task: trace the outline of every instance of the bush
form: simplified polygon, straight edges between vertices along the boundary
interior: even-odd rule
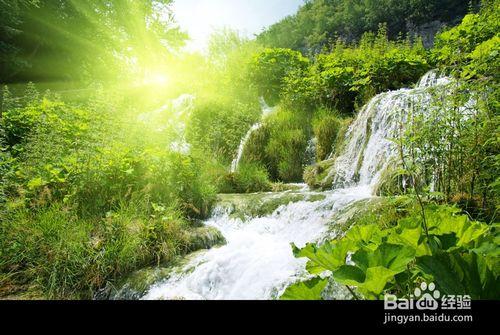
[[[4,287],[35,283],[49,298],[91,298],[96,291],[120,276],[141,267],[170,261],[176,256],[192,250],[192,244],[189,240],[189,219],[201,219],[207,216],[215,199],[216,188],[206,176],[203,157],[164,150],[166,140],[154,135],[146,137],[140,125],[133,127],[123,120],[131,117],[128,111],[114,114],[116,107],[99,104],[77,107],[60,102],[43,99],[40,103],[32,102],[26,107],[16,107],[5,111],[1,123],[6,139],[0,155],[1,186],[0,191],[1,210],[0,225],[0,286]]]
[[[266,49],[256,55],[251,65],[251,74],[252,81],[259,87],[259,92],[271,105],[275,105],[278,101],[284,85],[285,79],[288,75],[296,71],[302,71],[307,69],[309,63],[308,59],[302,56],[299,52],[288,49],[281,49]]]
[[[197,100],[186,129],[188,142],[195,146],[196,148],[204,151],[224,163],[229,164],[234,158],[241,140],[248,130],[261,116],[261,109],[256,98],[254,103],[243,103],[230,98],[214,97],[202,97]]]
[[[314,63],[306,70],[290,72],[285,79],[281,92],[283,101],[290,101],[299,106],[309,109],[324,107],[337,110],[342,114],[351,115],[355,113],[356,108],[362,105],[375,95],[384,91],[402,88],[414,83],[430,68],[427,59],[427,53],[419,40],[412,44],[408,41],[399,41],[393,42],[388,40],[386,26],[381,26],[378,34],[366,33],[358,44],[347,45],[341,41],[337,41],[332,48],[331,52],[318,55]]]
[[[283,107],[279,107],[277,111],[270,115],[264,122],[263,126],[252,134],[245,149],[243,157],[243,162],[253,163],[257,163],[266,168],[272,181],[293,182],[300,182],[302,179],[302,173],[306,160],[306,151],[311,132],[310,127],[310,117],[303,111],[287,109]]]
[[[154,149],[159,145],[137,137],[142,135],[112,125],[115,120],[104,112],[73,108],[63,103],[44,100],[41,104],[7,112],[4,120],[9,136],[16,139],[13,145],[19,157],[15,173],[9,179],[7,184],[11,197],[22,197],[29,206],[36,208],[55,201],[63,201],[77,209],[79,215],[99,217],[118,206],[122,202],[139,198],[150,203],[158,203],[168,206],[176,204],[186,216],[193,218],[202,218],[206,216],[215,197],[215,189],[202,177],[200,164],[191,156],[162,150]]]
[[[259,165],[254,163],[242,163],[238,168],[237,172],[224,175],[219,178],[218,183],[218,188],[220,193],[241,193],[264,192],[272,190],[267,170]]]
[[[497,249],[492,246],[498,234],[496,230],[483,223],[472,221],[453,207],[429,204],[421,208],[404,196],[402,201],[386,202],[383,207],[374,208],[357,217],[351,229],[336,240],[319,245],[310,244],[301,249],[294,247],[295,257],[308,259],[308,267],[315,277],[304,283],[298,283],[288,288],[281,299],[296,299],[300,297],[315,300],[324,299],[323,292],[329,281],[348,286],[355,299],[362,297],[366,299],[383,299],[384,294],[393,294],[403,297],[411,296],[415,289],[422,282],[434,282],[441,293],[447,295],[468,295],[475,299],[496,299],[500,298]],[[316,276],[326,271],[331,272],[330,278]]]
[[[330,112],[326,110],[322,109],[315,114],[313,121],[313,129],[315,136],[317,140],[317,151],[316,155],[317,161],[321,161],[326,159],[335,149],[334,146],[337,141],[340,131],[343,125],[342,119],[337,116],[336,113]]]
[[[500,28],[500,7],[496,1],[483,1],[481,13],[475,14],[470,14],[464,17],[460,25],[447,30],[443,32],[436,37],[436,44],[432,52],[433,57],[439,65],[459,76],[462,75],[466,78],[475,78],[483,76],[494,76],[498,77],[498,32]]]

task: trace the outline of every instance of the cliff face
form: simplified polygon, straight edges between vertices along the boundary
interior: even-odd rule
[[[408,25],[408,33],[412,39],[421,38],[425,48],[431,48],[434,46],[435,38],[436,34],[448,24],[441,21],[437,20],[417,26],[410,23]]]
[[[416,25],[410,22],[407,23],[407,29],[409,36],[414,39],[421,37],[425,48],[432,48],[434,45],[436,35],[442,30],[446,27],[451,27],[456,25],[460,23],[460,18],[456,18],[456,19],[450,22],[444,22],[440,20],[436,20],[422,24]]]

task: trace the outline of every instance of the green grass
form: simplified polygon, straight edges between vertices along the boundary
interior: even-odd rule
[[[248,193],[270,191],[272,187],[267,171],[259,165],[254,163],[244,163],[240,165],[235,173],[229,173],[221,176],[218,180],[218,188],[220,193]]]
[[[155,214],[147,215],[141,214],[141,208],[128,205],[121,208],[102,219],[80,219],[62,205],[56,204],[47,208],[35,211],[23,209],[11,212],[0,224],[1,274],[0,287],[13,286],[32,283],[49,298],[66,299],[78,298],[85,299],[92,298],[96,291],[123,275],[142,267],[170,262],[178,256],[194,250],[211,246],[212,240],[218,243],[222,241],[215,232],[193,231],[189,223],[182,218],[181,212],[170,209],[158,210]]]

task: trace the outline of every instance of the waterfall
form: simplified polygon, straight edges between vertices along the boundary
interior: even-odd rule
[[[397,147],[391,139],[397,138],[398,134],[404,126],[407,117],[414,107],[430,106],[433,98],[432,91],[439,87],[444,87],[450,83],[450,79],[439,75],[436,71],[431,71],[423,76],[415,88],[392,91],[380,94],[373,98],[361,111],[346,133],[346,144],[344,150],[336,160],[334,166],[330,171],[329,178],[333,181],[333,188],[346,187],[356,185],[369,185],[374,186],[379,180],[381,175],[391,162],[391,158],[397,157],[398,152]]]
[[[195,96],[188,94],[183,94],[176,99],[172,101],[171,106],[172,104],[173,117],[169,121],[171,125],[175,125],[174,132],[174,139],[169,148],[173,151],[185,154],[189,154],[191,147],[186,138],[185,129],[186,131],[186,121],[194,106]]]
[[[345,149],[337,159],[331,172],[335,188],[326,192],[312,192],[306,188],[301,190],[257,195],[235,195],[234,203],[248,202],[252,206],[278,202],[282,204],[271,213],[258,215],[247,212],[243,215],[234,215],[234,207],[219,204],[205,225],[219,229],[227,240],[226,245],[196,254],[189,262],[152,286],[143,295],[144,300],[161,299],[255,299],[260,300],[278,298],[291,283],[309,278],[305,266],[305,260],[295,258],[290,246],[292,242],[301,247],[310,242],[318,242],[325,238],[330,227],[336,223],[331,221],[348,206],[358,201],[372,198],[374,185],[397,151],[390,138],[397,134],[398,128],[414,102],[430,102],[431,96],[428,89],[447,84],[448,80],[430,71],[415,88],[383,93],[373,98],[361,111],[347,133]],[[236,170],[249,134],[243,140],[233,167]],[[258,124],[250,129],[250,134],[258,128]]]
[[[167,133],[172,139],[170,146],[170,150],[186,154],[190,152],[190,146],[186,139],[185,135],[186,121],[194,105],[195,96],[188,94],[183,94],[178,97],[169,101],[165,104],[155,110],[149,112],[143,113],[138,116],[138,121],[151,128],[154,132],[161,133]]]
[[[230,208],[217,207],[212,218],[204,224],[219,229],[227,240],[227,245],[201,253],[180,269],[174,270],[172,276],[152,286],[143,298],[145,300],[181,299],[198,300],[265,300],[278,298],[289,285],[308,276],[305,270],[306,260],[294,258],[290,242],[302,247],[308,242],[316,241],[326,234],[332,215],[353,202],[370,197],[370,191],[365,188],[354,188],[334,192],[318,193],[303,191],[296,193],[304,196],[303,200],[287,203],[288,193],[269,195],[267,201],[283,200],[284,204],[271,213],[263,216],[240,218],[233,216]],[[249,202],[256,201],[250,197]],[[315,199],[319,194],[322,198]]]
[[[305,162],[306,166],[314,165],[316,163],[317,149],[318,145],[318,141],[316,137],[313,137],[313,138],[309,140],[306,148],[305,157]]]
[[[251,136],[255,131],[259,130],[263,126],[262,121],[264,118],[275,110],[275,108],[268,106],[263,97],[261,97],[260,102],[262,113],[261,120],[250,128],[240,143],[236,157],[233,161],[231,165],[231,172],[234,173],[237,171],[238,167],[243,156],[244,151],[248,141],[250,140]]]

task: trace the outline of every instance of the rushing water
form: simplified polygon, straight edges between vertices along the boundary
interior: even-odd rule
[[[261,108],[262,112],[261,121],[253,125],[245,135],[240,143],[236,157],[233,161],[231,165],[231,173],[235,173],[237,170],[241,160],[248,141],[250,140],[251,136],[255,131],[259,130],[263,126],[262,121],[264,118],[275,110],[275,108],[268,106],[264,99],[261,96],[260,100]]]
[[[430,98],[427,90],[432,87],[446,84],[447,80],[441,78],[434,72],[429,72],[414,89],[404,89],[379,95],[372,99],[362,110],[346,135],[346,145],[343,152],[337,159],[332,170],[335,189],[330,191],[321,193],[311,192],[305,186],[296,193],[303,195],[303,199],[286,202],[271,214],[237,217],[233,215],[230,207],[223,205],[218,206],[206,225],[218,228],[226,238],[228,244],[198,254],[178,271],[174,271],[172,276],[151,286],[144,299],[271,299],[279,297],[289,284],[308,277],[305,270],[305,260],[294,258],[290,245],[293,241],[299,248],[309,242],[320,241],[325,235],[335,213],[357,201],[372,197],[373,185],[377,182],[381,172],[396,153],[393,142],[387,140],[397,132],[402,119],[416,97],[422,101]],[[252,132],[259,128],[261,124],[256,124],[242,141],[232,169],[236,171],[246,143]],[[273,197],[287,199],[289,192],[272,194]],[[265,114],[271,110],[263,104]],[[321,195],[317,198],[311,197]]]
[[[373,98],[360,112],[346,134],[347,144],[342,154],[336,159],[335,164],[328,177],[333,181],[333,187],[348,187],[354,185],[369,185],[374,186],[378,181],[382,173],[391,162],[391,158],[397,156],[397,147],[391,139],[395,139],[404,127],[405,122],[410,112],[416,106],[420,109],[430,106],[433,96],[431,91],[438,87],[443,87],[451,82],[448,78],[438,75],[436,71],[430,71],[421,79],[415,88],[392,91],[380,94]]]
[[[154,131],[160,133],[167,133],[171,138],[170,150],[186,154],[190,152],[191,147],[189,143],[187,142],[185,133],[186,121],[193,108],[195,97],[189,94],[183,94],[178,97],[167,102],[167,103],[153,111],[141,114],[138,117],[138,121],[150,127]]]
[[[297,280],[305,277],[305,261],[294,257],[290,243],[294,243],[298,246],[304,246],[308,242],[317,240],[323,236],[333,213],[355,201],[370,197],[370,189],[360,187],[322,193],[326,198],[316,201],[304,200],[281,206],[270,215],[243,219],[231,217],[229,209],[222,207],[217,208],[213,216],[206,224],[218,228],[226,238],[227,245],[212,249],[196,257],[180,273],[152,287],[144,299],[207,299],[211,300],[226,299],[270,299],[278,297],[287,286]]]

